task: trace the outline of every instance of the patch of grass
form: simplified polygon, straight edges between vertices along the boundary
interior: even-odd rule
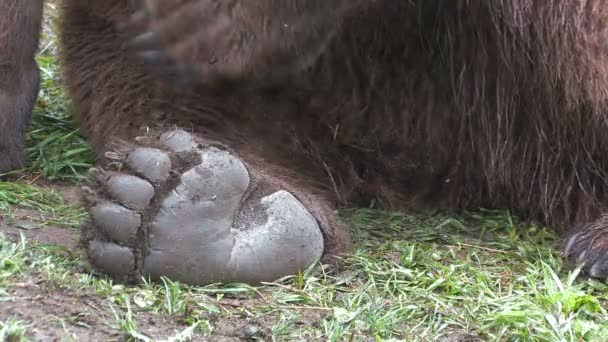
[[[5,214],[4,218],[8,220],[12,220],[11,213],[16,208],[28,209],[36,213],[30,219],[26,226],[22,226],[23,229],[32,229],[39,228],[45,225],[55,225],[63,227],[76,228],[85,214],[84,210],[76,205],[67,203],[59,192],[50,187],[44,187],[25,183],[7,182],[0,182],[0,212]]]
[[[165,279],[159,283],[146,282],[138,286],[118,285],[107,278],[74,271],[79,262],[69,261],[51,251],[28,247],[26,253],[38,253],[38,262],[29,261],[38,269],[42,268],[41,255],[56,265],[52,274],[64,274],[66,278],[56,283],[68,290],[91,289],[115,308],[117,324],[126,336],[145,335],[133,323],[133,318],[144,312],[167,317],[175,321],[177,329],[214,335],[216,329],[232,319],[265,321],[266,327],[251,326],[248,331],[253,337],[262,334],[264,329],[276,340],[380,341],[399,340],[417,341],[465,339],[476,341],[604,341],[608,333],[608,286],[594,280],[579,278],[577,269],[564,269],[553,247],[554,235],[544,228],[522,224],[505,212],[484,212],[467,214],[457,218],[438,214],[419,216],[358,209],[345,214],[360,242],[353,254],[341,262],[341,267],[315,266],[301,274],[256,287],[239,284],[217,284],[206,286],[188,286]],[[390,236],[377,236],[383,227]]]
[[[0,341],[11,342],[18,342],[27,341],[26,335],[26,331],[27,327],[20,321],[10,317],[7,321],[0,321]]]
[[[42,275],[45,279],[47,285],[52,284],[64,287],[72,287],[73,275],[78,272],[74,270],[86,268],[85,262],[77,256],[67,252],[65,248],[57,246],[31,244],[27,242],[24,236],[19,242],[14,242],[9,240],[0,232],[0,293],[8,294],[7,288],[12,284],[21,280],[27,279],[33,274]],[[7,294],[4,300],[11,299]]]
[[[126,308],[126,312],[122,313],[115,310],[114,306],[110,305],[111,309],[113,313],[119,330],[123,332],[123,335],[127,341],[137,341],[150,342],[151,338],[139,332],[137,328],[137,322],[134,320],[132,311],[131,310],[130,301],[128,295],[125,295],[125,299],[124,301]]]
[[[26,248],[25,241],[18,243],[12,243],[4,239],[2,235],[0,235],[0,293],[3,297],[0,297],[0,302],[8,301],[10,298],[6,289],[10,282],[19,279],[26,266],[25,265],[25,259],[24,255]]]
[[[59,70],[55,56],[40,54],[37,59],[41,70],[41,88],[33,115],[32,124],[26,139],[27,148],[26,152],[28,163],[26,167],[28,172],[42,175],[49,180],[62,180],[79,181],[86,178],[86,172],[92,165],[92,153],[87,142],[71,118],[70,103],[63,90],[62,86],[57,82]]]

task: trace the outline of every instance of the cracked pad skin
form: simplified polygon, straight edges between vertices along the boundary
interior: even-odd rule
[[[98,268],[115,276],[134,279],[141,275],[157,279],[163,276],[190,284],[237,281],[251,283],[270,281],[302,271],[319,260],[323,252],[324,241],[321,231],[315,219],[297,199],[287,191],[279,190],[257,198],[245,196],[251,184],[249,172],[241,160],[228,151],[216,147],[190,144],[193,138],[185,139],[185,131],[170,131],[158,139],[165,150],[159,148],[139,147],[128,153],[125,160],[127,166],[136,176],[123,172],[97,173],[98,182],[110,189],[104,195],[88,194],[89,201],[100,202],[92,206],[92,221],[89,226],[91,239],[87,242],[90,262]],[[168,185],[172,160],[179,159],[178,152],[186,152],[198,156],[191,165],[182,166],[180,171],[173,171],[174,185]],[[122,188],[113,185],[122,181],[130,184],[130,197],[121,192]],[[150,202],[150,189],[153,185],[156,191],[165,191],[155,195],[156,206]]]

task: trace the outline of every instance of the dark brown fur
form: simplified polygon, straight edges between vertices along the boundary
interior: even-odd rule
[[[38,92],[39,78],[38,67],[34,59],[37,47],[42,13],[42,0],[13,1],[9,0],[0,0],[0,159],[0,173],[22,166],[24,162],[24,147],[25,133],[30,121],[31,112]]]
[[[608,88],[608,1],[602,0],[585,1],[503,0],[475,1],[370,1],[336,20],[338,31],[320,56],[307,68],[298,67],[281,86],[248,89],[203,87],[176,88],[154,77],[144,65],[129,56],[127,45],[129,34],[121,28],[133,12],[125,0],[84,1],[66,0],[61,32],[66,78],[79,121],[102,156],[112,138],[133,139],[141,126],[160,124],[181,126],[208,138],[219,140],[238,152],[257,173],[302,195],[314,194],[314,200],[304,200],[317,217],[326,217],[324,228],[329,238],[328,253],[342,252],[349,244],[344,228],[336,224],[331,210],[336,204],[346,205],[377,198],[384,208],[434,208],[455,209],[485,207],[509,207],[527,218],[538,218],[562,231],[596,221],[608,206],[608,135],[606,131]],[[605,225],[582,233],[601,236],[578,248],[607,251]],[[170,57],[180,60],[180,52],[169,48]],[[250,68],[241,68],[237,75],[253,72]],[[236,65],[257,65],[255,60]]]
[[[217,87],[220,82],[232,82],[241,86],[252,81],[258,84],[276,83],[278,78],[312,65],[335,35],[339,25],[349,12],[369,0],[266,0],[256,1],[180,0],[149,1],[135,0],[133,7],[139,10],[129,25],[130,30],[143,33],[134,40],[131,47],[145,60],[154,67],[148,69],[172,80],[204,83]],[[158,54],[161,49],[168,53]]]

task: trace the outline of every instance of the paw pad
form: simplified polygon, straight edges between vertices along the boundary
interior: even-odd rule
[[[254,188],[255,196],[248,196],[251,186],[249,172],[244,163],[235,155],[218,147],[200,145],[194,136],[184,131],[169,131],[157,137],[161,147],[139,146],[126,157],[127,171],[116,172],[101,180],[100,188],[107,191],[92,191],[98,197],[90,209],[92,220],[88,251],[91,262],[94,266],[107,273],[136,281],[142,276],[151,276],[154,280],[164,276],[191,284],[204,284],[212,282],[231,281],[249,282],[270,281],[286,275],[294,274],[319,260],[323,251],[323,237],[317,222],[307,209],[290,193],[277,188],[265,194],[255,192],[261,190]],[[195,153],[201,157],[193,163],[179,159],[182,152]],[[181,167],[172,170],[172,160]]]
[[[154,183],[165,181],[169,176],[171,168],[171,160],[169,155],[167,152],[153,148],[147,148],[139,148],[129,154],[127,161],[128,166],[137,174]]]

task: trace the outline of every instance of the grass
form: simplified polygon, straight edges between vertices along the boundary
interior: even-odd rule
[[[27,341],[26,332],[26,326],[24,326],[23,322],[17,320],[13,318],[11,318],[4,322],[0,321],[0,341],[12,342],[16,342]]]
[[[90,295],[100,303],[101,311],[109,313],[112,328],[128,341],[154,341],[142,317],[161,317],[173,322],[171,341],[186,341],[192,334],[215,335],[229,324],[243,324],[242,333],[252,341],[270,335],[272,341],[393,341],[397,340],[418,341],[605,341],[608,334],[608,286],[600,282],[579,277],[577,269],[565,268],[555,248],[556,237],[549,229],[520,221],[505,211],[480,211],[453,216],[436,213],[412,215],[407,213],[354,209],[342,212],[358,242],[354,252],[337,267],[319,264],[301,274],[257,287],[240,284],[215,284],[207,286],[188,286],[165,279],[158,284],[147,281],[137,286],[127,286],[94,274],[81,256],[56,246],[39,245],[25,240],[12,241],[0,234],[0,306],[13,304],[15,288],[20,284],[35,284],[42,289],[58,289],[65,293]],[[27,141],[28,166],[6,176],[11,180],[0,183],[0,209],[8,219],[16,208],[41,212],[44,218],[39,224],[75,228],[83,215],[82,209],[66,203],[58,192],[49,189],[55,184],[75,186],[84,180],[92,159],[87,144],[70,117],[69,103],[59,83],[57,64],[54,58],[54,36],[46,36],[39,60],[42,70],[42,88]],[[19,317],[0,317],[0,340],[15,341],[27,340],[27,333],[34,322],[21,321]],[[24,229],[36,229],[41,227],[20,227]]]
[[[176,322],[176,335],[187,335],[193,331],[213,334],[214,328],[225,319],[268,319],[274,340],[365,340],[386,341],[397,339],[422,341],[435,340],[444,336],[457,336],[486,341],[603,341],[608,333],[608,286],[594,280],[578,280],[577,270],[563,270],[552,244],[554,238],[547,230],[516,223],[507,213],[488,212],[458,218],[435,215],[423,217],[367,210],[358,210],[346,213],[355,234],[365,239],[339,270],[318,266],[304,273],[256,288],[240,284],[218,284],[202,287],[184,285],[165,279],[160,283],[147,282],[138,286],[123,286],[103,277],[92,276],[85,263],[77,256],[68,256],[60,250],[0,239],[0,292],[8,293],[13,282],[26,280],[33,274],[42,277],[47,285],[71,291],[87,290],[104,299],[114,314],[117,329],[133,339],[150,340],[138,327],[134,317],[143,313],[167,317]],[[392,232],[391,237],[376,237],[375,233],[381,230]]]
[[[0,213],[7,214],[7,218],[11,218],[11,214],[15,208],[26,209],[32,213],[36,212],[37,220],[34,216],[30,222],[21,226],[22,229],[34,229],[39,228],[43,225],[51,225],[74,228],[78,227],[82,218],[84,218],[85,213],[83,209],[73,204],[68,204],[59,192],[51,187],[39,185],[16,182],[0,182]]]
[[[42,75],[41,89],[33,116],[32,126],[27,136],[27,170],[32,173],[39,174],[48,180],[55,181],[59,180],[76,181],[84,179],[87,171],[92,165],[92,154],[87,144],[69,115],[69,103],[62,89],[55,80],[58,74],[57,65],[54,56],[40,55],[38,61]]]

